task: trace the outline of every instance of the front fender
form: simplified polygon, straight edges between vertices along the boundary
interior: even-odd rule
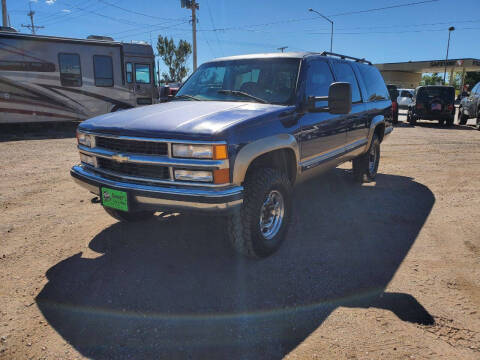
[[[253,161],[258,157],[269,152],[282,149],[289,149],[293,150],[295,154],[297,171],[298,171],[298,166],[300,159],[300,155],[299,144],[293,135],[289,134],[279,134],[256,140],[250,143],[240,149],[235,158],[233,174],[233,183],[240,186],[243,182],[248,168]]]

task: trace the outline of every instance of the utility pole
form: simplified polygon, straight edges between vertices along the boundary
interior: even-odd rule
[[[30,6],[30,10],[28,14],[26,14],[30,17],[31,23],[31,25],[26,25],[22,24],[21,26],[27,28],[28,28],[31,30],[32,34],[34,34],[36,33],[36,29],[44,28],[44,26],[35,26],[34,23],[34,18],[35,12],[31,10],[31,5]],[[31,2],[29,3],[30,5],[31,3]]]
[[[199,4],[195,1],[197,0],[181,0],[181,7],[184,8],[191,9],[192,13],[192,32],[193,54],[193,70],[194,72],[197,68],[197,53],[196,32],[196,25],[197,21],[196,14],[196,10],[199,10]]]
[[[288,48],[288,46],[282,46],[284,47],[280,47],[276,49],[279,50],[283,53],[286,48]]]
[[[7,28],[8,24],[7,9],[6,0],[1,0],[2,2],[2,26]]]

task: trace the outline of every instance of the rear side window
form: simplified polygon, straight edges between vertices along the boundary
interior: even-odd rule
[[[377,68],[373,66],[369,65],[360,65],[358,67],[362,76],[364,80],[367,91],[367,101],[374,101],[385,100],[389,98],[389,96],[387,88],[383,78]]]
[[[64,53],[60,53],[58,56],[59,63],[60,79],[62,86],[76,87],[82,87],[82,78],[80,60],[80,56],[77,54]]]
[[[446,101],[453,101],[455,95],[453,87],[437,86],[428,87],[420,88],[417,95],[417,99],[427,101],[431,100],[435,98],[440,98]]]
[[[336,75],[338,81],[343,82],[347,82],[351,84],[352,94],[352,101],[353,103],[361,101],[361,96],[357,80],[352,68],[348,63],[334,62],[334,67]]]
[[[113,79],[113,70],[112,59],[110,56],[98,55],[94,55],[93,58],[94,66],[94,70],[95,86],[108,87],[112,87],[114,82]]]

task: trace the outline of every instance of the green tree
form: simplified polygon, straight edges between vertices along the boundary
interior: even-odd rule
[[[434,74],[425,74],[422,76],[421,85],[434,85],[441,84],[443,81],[443,77],[441,76],[437,73],[432,73]]]
[[[180,40],[176,46],[172,38],[169,38],[159,35],[157,42],[157,50],[159,55],[167,67],[169,72],[162,72],[162,80],[165,82],[180,82],[186,77],[189,70],[186,66],[187,61],[192,52],[191,44],[184,40]]]
[[[480,82],[480,72],[467,72],[465,78],[465,84],[468,84],[470,89],[472,89],[474,85],[478,82]]]

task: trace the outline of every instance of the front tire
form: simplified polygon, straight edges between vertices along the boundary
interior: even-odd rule
[[[364,154],[356,158],[352,161],[353,167],[353,174],[356,181],[360,183],[369,182],[374,181],[376,177],[378,169],[380,158],[380,141],[377,134],[375,133],[371,142],[369,150]]]
[[[154,212],[150,211],[130,212],[126,212],[106,207],[104,207],[104,210],[111,216],[117,220],[123,222],[135,222],[147,220],[153,217],[154,216]]]
[[[245,191],[243,205],[228,217],[228,237],[234,249],[245,256],[253,258],[264,258],[275,252],[281,245],[285,237],[291,216],[292,208],[291,200],[292,186],[288,177],[285,173],[273,168],[260,168],[249,173],[244,185]]]

